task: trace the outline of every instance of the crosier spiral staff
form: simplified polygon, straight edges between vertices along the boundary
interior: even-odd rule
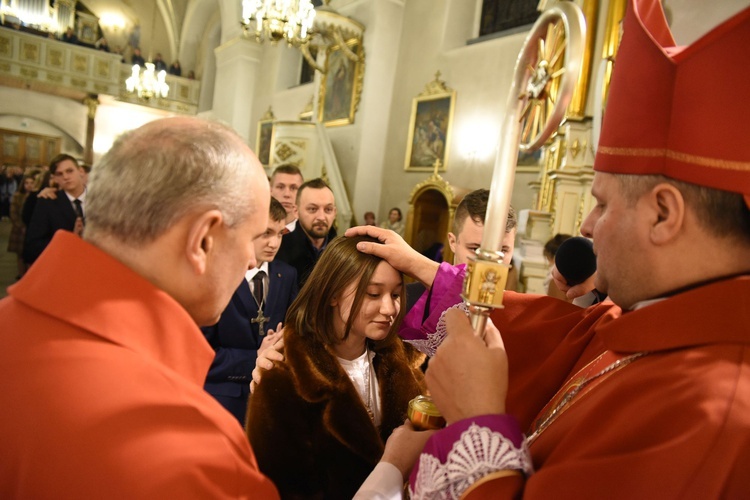
[[[469,307],[473,328],[477,334],[482,335],[491,310],[502,307],[502,298],[510,266],[503,264],[502,239],[505,229],[513,187],[515,168],[519,150],[530,152],[538,149],[555,134],[562,123],[574,92],[584,55],[585,19],[580,8],[573,1],[561,1],[542,13],[527,37],[517,59],[513,81],[509,93],[492,180],[482,243],[467,265],[462,297]]]

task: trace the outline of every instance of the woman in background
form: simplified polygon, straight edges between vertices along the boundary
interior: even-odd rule
[[[247,422],[247,432],[261,471],[270,477],[278,488],[282,498],[351,498],[381,458],[388,435],[405,421],[409,401],[424,390],[423,376],[408,355],[396,331],[403,315],[404,287],[402,275],[382,259],[358,252],[355,245],[361,241],[377,241],[367,237],[345,238],[341,237],[329,244],[297,298],[288,311],[284,333],[284,361],[266,373],[250,398]]]
[[[402,220],[402,211],[397,207],[393,207],[389,212],[388,220],[383,222],[379,227],[392,230],[398,234],[403,237],[404,233],[405,226]]]
[[[32,218],[39,194],[47,188],[57,189],[56,183],[49,169],[42,171],[36,178],[33,189],[27,196],[23,204],[22,209],[21,216],[24,226],[28,227]],[[22,251],[22,258],[24,261],[24,265],[27,270],[33,261],[33,258],[24,254],[29,252]],[[26,248],[26,235],[24,235],[24,251]]]
[[[20,279],[25,273],[27,267],[22,256],[26,225],[22,218],[22,214],[24,205],[29,193],[33,190],[39,171],[30,171],[23,176],[22,181],[11,199],[10,210],[11,229],[9,235],[7,251],[17,255],[17,275],[16,279]]]

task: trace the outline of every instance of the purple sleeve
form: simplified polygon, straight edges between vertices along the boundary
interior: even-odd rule
[[[465,272],[465,265],[453,266],[446,263],[441,263],[431,288],[422,295],[406,316],[399,330],[399,335],[405,340],[426,340],[427,335],[435,332],[439,318],[444,311],[456,304],[462,302],[461,294]],[[430,304],[427,319],[422,323],[429,296]]]
[[[512,416],[504,414],[484,415],[455,422],[432,436],[428,441],[410,477],[410,490],[412,498],[458,498],[475,482],[488,475],[501,470],[518,470],[529,476],[533,471],[532,463],[525,439],[516,420]]]

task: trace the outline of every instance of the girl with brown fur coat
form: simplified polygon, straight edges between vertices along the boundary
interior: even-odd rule
[[[408,401],[425,390],[422,374],[408,355],[396,331],[403,316],[404,287],[402,275],[386,262],[376,257],[358,252],[355,245],[360,241],[376,241],[366,237],[342,238],[329,244],[297,298],[288,311],[284,335],[284,360],[267,373],[250,398],[247,422],[247,433],[262,472],[271,478],[284,498],[351,499],[382,456],[385,442],[393,430],[405,421]]]

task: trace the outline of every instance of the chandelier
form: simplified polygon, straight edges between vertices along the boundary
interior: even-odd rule
[[[159,97],[166,98],[169,91],[169,86],[166,82],[166,71],[162,70],[157,73],[155,71],[155,65],[150,62],[145,63],[146,68],[141,74],[141,68],[137,64],[132,67],[132,74],[126,81],[126,88],[129,93],[135,93],[140,99],[149,100],[154,97]]]
[[[290,46],[299,47],[307,43],[311,37],[315,11],[311,0],[242,0],[242,19],[241,23],[246,34],[254,34],[257,41],[262,42],[268,39],[273,45],[284,38]]]

